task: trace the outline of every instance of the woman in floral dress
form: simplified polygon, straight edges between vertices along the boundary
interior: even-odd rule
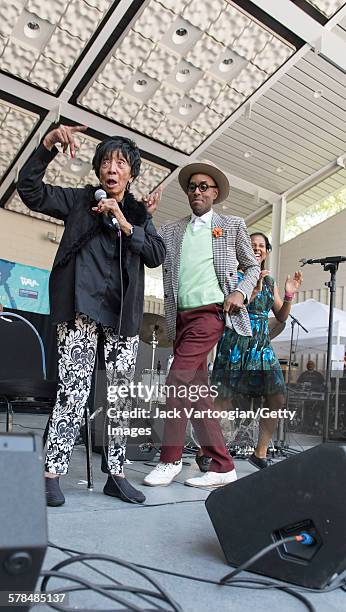
[[[268,317],[271,309],[279,322],[284,322],[288,318],[294,296],[300,288],[302,280],[302,272],[295,272],[292,280],[288,274],[285,284],[285,294],[282,300],[274,280],[265,266],[266,256],[272,250],[267,236],[261,233],[255,233],[250,236],[254,252],[261,266],[261,275],[252,295],[248,308],[253,336],[240,336],[227,326],[219,343],[211,383],[218,386],[218,397],[215,403],[215,407],[221,409],[229,408],[230,400],[237,394],[250,397],[264,397],[266,402],[265,406],[271,411],[277,411],[284,408],[285,398],[285,386],[281,368],[270,341],[268,326]],[[258,468],[268,467],[266,458],[268,446],[274,432],[277,422],[277,418],[260,418],[258,443],[249,461]],[[240,271],[239,278],[243,277]]]

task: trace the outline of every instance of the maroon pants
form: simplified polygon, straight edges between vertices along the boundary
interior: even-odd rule
[[[204,454],[212,458],[209,470],[216,472],[227,472],[234,468],[233,461],[227,450],[219,423],[219,419],[212,416],[199,417],[201,411],[214,411],[213,400],[209,393],[207,363],[208,354],[219,340],[224,328],[224,324],[221,306],[213,304],[177,313],[177,333],[174,345],[174,359],[166,383],[170,387],[166,403],[166,412],[180,414],[174,418],[167,418],[165,422],[163,441],[160,460],[164,462],[173,462],[181,459],[185,439],[185,435],[188,418],[187,412],[192,410],[191,421]],[[171,392],[171,388],[175,389],[174,398]],[[198,397],[198,401],[192,401]]]

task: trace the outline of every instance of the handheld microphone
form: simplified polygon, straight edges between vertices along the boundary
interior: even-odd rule
[[[107,193],[102,189],[97,189],[94,195],[96,201],[99,202],[104,199],[107,199]],[[111,222],[115,229],[120,230],[119,222],[116,218],[112,213],[108,213],[109,219],[110,217]]]

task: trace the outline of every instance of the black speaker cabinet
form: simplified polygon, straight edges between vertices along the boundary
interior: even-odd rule
[[[329,442],[318,446],[239,480],[211,493],[206,501],[206,506],[227,561],[231,566],[238,566],[262,549],[275,541],[304,531],[312,535],[315,542],[312,546],[304,546],[298,543],[284,544],[257,561],[249,570],[278,579],[311,588],[323,588],[337,575],[346,570],[346,445]]]
[[[43,472],[42,445],[41,438],[33,434],[0,433],[0,584],[1,598],[5,597],[4,592],[34,591],[47,546],[47,529],[46,506]],[[14,609],[19,612],[29,608],[24,606],[19,608],[16,604]],[[10,608],[1,601],[0,608],[8,611]]]

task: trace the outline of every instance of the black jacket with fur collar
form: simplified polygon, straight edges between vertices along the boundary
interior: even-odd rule
[[[101,219],[90,210],[96,205],[94,195],[97,187],[89,185],[83,188],[64,188],[43,183],[43,178],[48,165],[57,153],[57,148],[49,151],[41,144],[20,172],[17,186],[18,192],[25,205],[32,210],[64,221],[65,229],[54,262],[50,277],[49,288],[51,313],[53,324],[73,319],[75,315],[74,297],[75,293],[75,265],[76,253],[96,234],[101,230]],[[136,200],[131,193],[126,193],[122,212],[134,228],[131,238],[123,237],[123,256],[129,279],[124,301],[121,334],[125,336],[135,336],[138,332],[142,321],[144,297],[144,265],[154,268],[162,264],[165,258],[165,245],[158,235],[144,204]]]

